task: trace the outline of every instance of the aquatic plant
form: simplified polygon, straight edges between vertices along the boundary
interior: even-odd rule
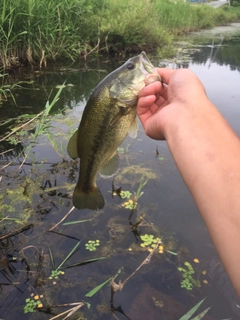
[[[133,201],[135,200],[130,199],[129,200],[123,203],[122,206],[126,208],[127,209],[133,210],[136,209],[137,205],[137,202]]]
[[[23,128],[33,121],[37,119],[39,120],[35,122],[35,128],[34,132],[31,137],[31,142],[22,151],[18,154],[16,158],[19,158],[24,153],[24,157],[20,167],[21,168],[26,160],[30,153],[30,152],[36,143],[39,136],[46,134],[47,135],[49,131],[50,123],[49,115],[54,105],[55,105],[59,98],[61,94],[63,88],[61,87],[57,92],[53,98],[51,102],[47,99],[44,110],[28,121],[25,124],[21,125],[6,136],[5,137],[1,139],[1,141],[9,139],[8,140],[8,141],[14,143],[12,144],[18,143],[18,138],[17,140],[12,137],[11,136],[17,132],[19,136],[21,136],[24,129]],[[2,169],[12,164],[16,159],[13,159],[13,160],[3,167]],[[49,99],[50,99],[51,94],[50,92]]]
[[[16,103],[15,98],[12,91],[16,88],[19,87],[21,82],[20,82],[13,84],[7,84],[6,80],[8,75],[9,74],[3,73],[2,74],[0,69],[0,103],[1,104],[3,100],[8,100],[6,99],[10,96],[16,105]]]
[[[141,247],[151,249],[155,248],[157,243],[159,243],[159,249],[159,253],[163,253],[163,247],[161,244],[161,239],[158,237],[155,238],[154,235],[143,234],[145,235],[140,235],[142,242],[140,245]]]
[[[199,280],[195,280],[192,275],[195,273],[195,272],[192,266],[189,262],[185,261],[184,264],[186,268],[180,267],[178,267],[179,272],[180,271],[183,278],[181,282],[181,287],[186,289],[187,290],[192,290],[194,286],[201,287],[200,281]]]
[[[41,308],[43,306],[41,301],[38,295],[36,295],[32,298],[27,298],[25,301],[26,303],[24,307],[24,311],[25,315],[27,313],[35,312],[37,308]]]
[[[189,320],[190,318],[193,320],[198,320],[203,319],[203,318],[207,313],[211,307],[209,307],[197,315],[193,318],[191,318],[196,311],[199,309],[203,302],[204,302],[205,298],[202,300],[189,310],[186,314],[182,316],[179,320]]]
[[[63,275],[65,273],[63,271],[59,270],[53,270],[52,269],[51,274],[48,278],[49,279],[58,279],[59,275]]]
[[[98,247],[100,244],[100,240],[89,240],[85,245],[86,249],[90,251],[96,251],[97,248],[95,247]]]
[[[58,279],[59,275],[63,275],[65,273],[61,270],[63,267],[63,266],[66,262],[77,250],[81,242],[80,240],[73,248],[63,261],[61,262],[57,268],[55,268],[55,263],[53,255],[51,250],[49,246],[48,250],[49,248],[49,253],[51,260],[52,265],[54,269],[51,271],[51,275],[47,278],[50,279]]]
[[[129,198],[133,195],[132,194],[130,191],[121,191],[120,193],[120,197],[124,199],[129,199],[129,200],[124,202],[124,203],[121,205],[127,209],[134,210],[137,206],[137,202],[132,199]]]
[[[134,191],[134,195],[131,199],[132,193],[129,191],[121,191],[120,194],[121,198],[126,198],[130,200],[126,201],[121,205],[127,209],[134,210],[136,209],[138,202],[137,202],[139,199],[143,194],[142,189],[146,184],[148,180],[144,180],[144,175],[142,175],[139,186],[136,193]]]
[[[124,153],[125,151],[123,147],[118,147],[117,149],[118,153]]]
[[[84,295],[89,298],[90,298],[94,295],[104,286],[111,281],[112,281],[117,278],[120,273],[121,273],[122,269],[121,267],[114,276],[109,278],[105,281],[91,290],[86,294]]]
[[[129,191],[121,191],[120,194],[121,198],[125,199],[124,198],[130,199],[129,198],[131,197],[132,193]]]

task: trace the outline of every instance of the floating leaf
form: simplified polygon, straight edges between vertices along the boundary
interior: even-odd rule
[[[199,263],[199,260],[196,258],[192,260],[196,263]]]

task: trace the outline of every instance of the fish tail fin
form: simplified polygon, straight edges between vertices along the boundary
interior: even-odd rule
[[[104,206],[104,199],[101,193],[97,187],[94,189],[90,191],[86,192],[82,191],[77,185],[76,187],[73,194],[73,205],[78,209],[85,209],[87,208],[93,210],[102,209]]]

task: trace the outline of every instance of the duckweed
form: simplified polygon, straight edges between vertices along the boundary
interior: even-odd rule
[[[98,248],[95,248],[100,245],[100,240],[89,240],[88,243],[85,244],[86,249],[90,251],[94,251]]]

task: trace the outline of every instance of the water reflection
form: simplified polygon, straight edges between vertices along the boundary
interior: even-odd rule
[[[192,61],[188,67],[197,74],[203,83],[206,89],[209,98],[217,107],[235,131],[239,134],[240,130],[239,122],[240,116],[240,54],[239,56],[240,48],[240,37],[236,37],[231,40],[227,40],[223,41],[222,46],[213,48],[210,45],[202,48],[199,52],[194,53]]]
[[[220,66],[229,66],[230,70],[234,71],[236,70],[240,71],[240,36],[236,36],[228,40],[224,40],[224,38],[215,38],[209,43],[206,46],[202,47],[200,51],[196,51],[192,56],[193,62],[196,64],[206,65],[210,68],[213,62]]]

